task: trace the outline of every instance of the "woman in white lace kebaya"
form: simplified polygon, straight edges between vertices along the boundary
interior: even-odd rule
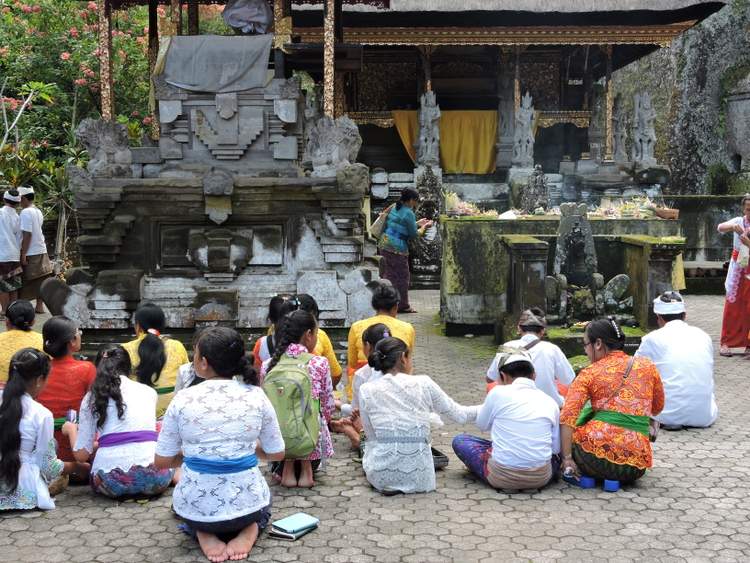
[[[57,458],[53,430],[53,417],[51,412],[35,400],[45,385],[50,368],[50,360],[45,354],[35,349],[25,348],[15,353],[10,362],[10,377],[3,392],[0,407],[0,510],[40,509],[53,509],[55,506],[50,489],[62,490],[67,479],[66,475],[75,469],[75,463],[65,463]],[[75,425],[67,422],[62,429],[66,437],[75,439]]]
[[[378,343],[368,360],[371,367],[383,373],[382,377],[363,384],[359,391],[359,407],[366,438],[363,466],[367,479],[374,488],[385,493],[401,492],[405,493],[428,492],[436,489],[435,473],[430,442],[430,414],[435,413],[444,415],[461,424],[475,422],[480,406],[463,406],[456,403],[429,376],[411,376],[412,366],[408,348],[404,342],[396,338],[385,338]]]
[[[273,407],[261,388],[251,360],[245,354],[243,339],[235,330],[214,326],[203,331],[197,343],[194,364],[198,376],[206,380],[198,385],[181,390],[169,405],[158,440],[155,461],[158,468],[182,467],[182,476],[173,493],[173,509],[196,534],[202,550],[209,560],[215,562],[244,559],[252,549],[260,530],[266,526],[270,517],[271,498],[268,486],[258,466],[258,459],[280,461],[284,456],[285,446]],[[234,376],[240,376],[242,381],[235,380]]]

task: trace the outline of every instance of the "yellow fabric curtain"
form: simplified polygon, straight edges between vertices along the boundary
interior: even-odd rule
[[[498,122],[497,111],[491,110],[459,110],[455,111],[442,111],[440,123],[440,139],[441,165],[445,173],[488,174],[494,172],[495,168],[497,126]],[[397,110],[392,112],[396,128],[403,144],[412,160],[416,160],[415,144],[419,133],[418,114],[413,110]]]

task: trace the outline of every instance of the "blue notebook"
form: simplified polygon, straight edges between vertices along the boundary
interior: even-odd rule
[[[272,523],[272,529],[291,534],[295,534],[315,528],[319,525],[319,519],[305,513],[300,512],[276,521]]]

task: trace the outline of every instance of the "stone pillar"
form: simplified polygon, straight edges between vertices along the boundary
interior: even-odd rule
[[[510,168],[512,159],[514,127],[515,103],[515,78],[511,68],[511,57],[501,52],[500,57],[497,81],[498,99],[498,128],[496,168]]]
[[[98,10],[98,40],[100,67],[100,80],[101,110],[102,118],[107,121],[112,121],[115,113],[114,106],[112,63],[111,51],[112,49],[111,30],[111,8],[108,0],[98,0],[97,6]]]

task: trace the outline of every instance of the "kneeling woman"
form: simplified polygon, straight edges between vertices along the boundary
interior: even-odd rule
[[[570,387],[560,416],[561,430],[562,470],[601,479],[616,480],[625,484],[633,482],[644,475],[647,468],[652,467],[652,451],[649,439],[649,419],[660,413],[664,405],[664,391],[657,367],[645,357],[632,358],[623,352],[625,335],[613,317],[589,322],[584,334],[584,348],[593,365],[581,371]]]
[[[75,469],[75,463],[65,463],[56,457],[53,435],[53,418],[51,412],[35,400],[46,383],[50,367],[49,357],[37,350],[26,348],[18,351],[11,357],[8,382],[4,389],[0,406],[0,510],[40,509],[54,509],[55,505],[51,497],[67,485],[67,475]],[[75,425],[67,423],[62,427],[66,438],[75,439]]]
[[[153,496],[161,494],[170,484],[173,472],[155,468],[153,462],[157,436],[155,411],[157,400],[157,392],[149,386],[128,379],[131,367],[129,355],[122,346],[114,346],[100,352],[96,359],[97,371],[93,385],[82,401],[79,419],[79,430],[74,453],[77,460],[82,463],[88,461],[94,453],[91,474],[91,485],[94,492],[113,498],[136,496]],[[94,446],[97,432],[99,434],[98,449]]]
[[[465,424],[476,420],[479,406],[468,407],[457,404],[429,376],[412,376],[412,363],[409,350],[404,342],[398,338],[388,337],[378,342],[368,360],[370,366],[384,375],[380,378],[364,383],[359,390],[359,407],[366,438],[363,466],[367,479],[374,488],[385,493],[401,492],[405,493],[428,492],[436,489],[434,465],[430,442],[430,413],[443,414],[458,423]]]
[[[285,447],[273,407],[261,388],[250,358],[245,355],[243,339],[235,330],[214,326],[203,331],[197,343],[194,364],[198,376],[205,380],[200,384],[183,390],[172,400],[164,419],[156,450],[155,464],[160,468],[182,467],[182,476],[174,491],[173,502],[174,510],[196,534],[202,550],[209,560],[218,562],[230,559],[245,559],[252,548],[260,531],[269,521],[271,500],[269,488],[258,466],[258,457],[274,461],[283,460]]]

